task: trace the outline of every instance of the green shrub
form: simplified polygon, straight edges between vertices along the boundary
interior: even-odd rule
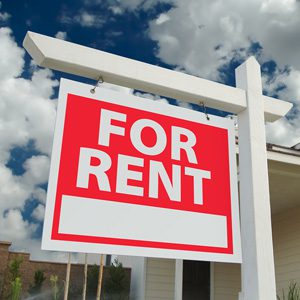
[[[99,266],[95,264],[93,265],[88,267],[87,280],[87,294],[88,298],[91,298],[95,296],[96,294],[98,284],[99,270]]]
[[[23,261],[23,258],[19,256],[9,262],[9,269],[10,277],[11,281],[14,281],[18,276],[20,279],[20,267]]]
[[[297,283],[290,283],[288,290],[288,293],[286,297],[284,290],[282,292],[282,298],[278,296],[277,295],[278,300],[300,300],[300,289],[297,285]]]
[[[21,291],[22,285],[20,277],[16,277],[11,283],[11,300],[19,300],[21,297]]]
[[[108,272],[108,276],[105,282],[104,283],[104,299],[111,300],[123,300],[128,299],[128,295],[129,293],[128,289],[129,285],[129,279],[125,270],[120,262],[116,259],[115,259],[112,265],[109,267]]]
[[[45,281],[46,277],[44,276],[44,272],[40,270],[36,270],[34,274],[34,282],[32,286],[31,284],[28,290],[28,291],[30,295],[36,295],[40,293],[42,288],[43,282]]]
[[[19,256],[9,262],[8,271],[9,269],[9,278],[11,287],[10,296],[11,300],[19,300],[21,297],[22,283],[20,273],[20,267],[23,261],[23,257]]]
[[[54,300],[59,300],[62,293],[63,289],[62,285],[60,283],[57,275],[52,275],[50,276],[50,280],[52,291],[52,295],[51,299]]]

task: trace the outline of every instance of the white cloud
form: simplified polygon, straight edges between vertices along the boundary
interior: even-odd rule
[[[8,19],[12,16],[6,12],[0,12],[0,22],[4,22],[8,21]],[[2,3],[0,0],[0,10],[2,7]]]
[[[38,225],[25,220],[22,215],[26,201],[30,201],[34,198],[41,202],[45,202],[45,191],[38,186],[47,182],[49,167],[49,155],[51,151],[53,130],[56,112],[56,100],[50,100],[58,83],[52,79],[52,72],[48,70],[40,70],[33,63],[31,69],[32,73],[31,78],[27,79],[21,77],[24,67],[24,50],[17,45],[12,36],[12,31],[8,28],[0,28],[0,147],[0,240],[13,240],[15,250],[30,247],[37,244],[33,238]],[[36,150],[42,153],[28,158],[23,165],[25,172],[21,175],[14,175],[6,165],[10,161],[11,150],[15,147],[25,147],[29,141],[33,141]],[[35,215],[41,214],[41,209],[38,205],[40,211],[36,210]]]
[[[110,6],[109,8],[113,13],[113,14],[117,15],[121,15],[124,11],[120,6]]]
[[[133,11],[139,9],[148,10],[152,8],[156,5],[160,3],[171,3],[174,1],[170,0],[146,0],[148,1],[142,0],[111,0],[110,2],[117,4],[121,7],[128,10]]]
[[[248,38],[241,34],[243,27],[241,17],[236,13],[230,11],[230,5],[238,6],[237,1],[227,1],[226,3],[219,1],[196,1],[190,0],[185,2],[179,1],[176,2],[176,6],[164,15],[165,22],[161,22],[161,15],[150,23],[150,37],[158,42],[158,49],[157,56],[163,61],[171,65],[179,66],[188,72],[197,75],[218,79],[218,68],[231,59],[237,54],[244,56],[244,50],[233,51],[249,45]],[[213,50],[218,46],[220,47],[218,51]],[[180,19],[180,26],[178,25]]]
[[[46,183],[48,180],[50,164],[50,158],[44,155],[40,155],[38,156],[33,156],[25,161],[24,166],[25,170],[26,170],[24,174],[22,176],[22,181],[26,183],[29,186],[36,186],[40,184]]]
[[[192,0],[184,1],[174,0],[172,9],[150,22],[149,35],[158,44],[157,55],[163,62],[175,66],[179,70],[210,79],[223,81],[220,69],[225,66],[233,59],[237,61],[246,59],[250,55],[252,43],[258,43],[262,48],[257,55],[258,60],[262,63],[272,59],[277,63],[277,71],[272,78],[265,78],[264,85],[265,90],[295,104],[295,108],[288,119],[283,119],[267,126],[268,141],[286,146],[290,146],[300,141],[300,134],[299,130],[300,124],[300,90],[299,86],[300,74],[300,62],[299,58],[300,48],[299,30],[300,26],[300,2],[295,0],[264,0],[236,1],[232,0],[224,1],[220,0],[212,1],[206,0],[202,1]],[[290,66],[289,72],[285,71],[286,66]]]
[[[298,115],[297,118],[293,120],[288,120],[285,118],[283,118],[279,120],[274,123],[267,124],[266,129],[267,137],[267,141],[274,144],[281,145],[289,147],[291,147],[299,143],[300,139],[300,119]]]
[[[162,15],[161,13],[155,21],[157,25],[161,25],[166,22],[170,20],[170,16],[169,18],[168,14],[162,13]]]
[[[85,11],[84,11],[79,14],[80,15],[75,16],[75,20],[79,23],[84,27],[100,27],[103,25],[103,21],[97,15],[89,13]]]
[[[10,78],[19,76],[23,70],[24,62],[23,58],[24,54],[24,50],[18,47],[17,46],[14,40],[9,37],[12,32],[10,28],[5,27],[1,27],[0,30],[0,46],[1,44],[0,53],[0,80],[2,81],[6,79],[10,79]]]
[[[264,58],[271,58],[281,65],[289,64],[300,70],[300,62],[298,56],[300,45],[299,33],[300,21],[299,17],[300,7],[299,3],[294,0],[285,1],[273,0],[263,0],[239,1],[229,0],[225,2],[220,0],[214,1],[207,0],[203,1],[192,0],[184,1],[174,0],[175,7],[165,14],[170,19],[166,22],[160,22],[161,16],[150,24],[150,36],[157,41],[159,47],[157,55],[165,62],[175,65],[179,65],[191,73],[211,78],[218,79],[218,68],[238,56],[245,57],[252,42],[259,42],[263,48]]]
[[[49,154],[51,150],[51,142],[55,118],[56,102],[49,99],[53,93],[53,88],[58,84],[57,80],[51,80],[52,72],[48,70],[34,70],[31,79],[26,80],[20,77],[23,71],[24,63],[24,50],[17,46],[13,39],[9,28],[0,28],[0,93],[1,97],[0,106],[0,134],[1,138],[0,151],[0,162],[5,164],[9,158],[9,150],[16,146],[25,146],[31,139],[35,141],[36,148],[45,154]]]
[[[3,213],[7,210],[15,208],[23,208],[24,205],[27,198],[29,198],[31,192],[21,181],[21,177],[13,175],[11,170],[1,163],[0,165],[0,220],[3,216]],[[0,232],[0,240],[1,238],[1,230]]]
[[[0,220],[6,211],[14,209],[23,209],[27,199],[34,199],[38,200],[43,203],[45,202],[46,192],[37,185],[41,184],[46,183],[48,179],[49,165],[49,157],[42,155],[40,156],[34,156],[28,159],[24,164],[25,169],[25,173],[21,176],[16,176],[12,174],[12,170],[0,163],[0,187],[1,185],[0,194]],[[1,238],[1,231],[0,233],[0,240]]]
[[[41,204],[37,204],[39,205],[36,207],[32,213],[32,217],[39,221],[43,221],[44,220],[45,210],[45,206]]]
[[[280,98],[294,103],[299,106],[300,98],[300,71],[293,68],[289,68],[289,69],[281,71],[277,70],[273,76],[265,79],[265,84],[267,92],[271,94],[276,92]]]
[[[145,98],[159,102],[164,103],[168,103],[168,100],[165,98],[161,98],[160,96],[148,93],[136,92],[133,94],[139,97]]]
[[[63,31],[58,31],[55,35],[55,37],[59,39],[66,40],[67,38],[67,33]]]
[[[144,98],[152,100],[163,103],[168,103],[168,100],[157,95],[135,91],[133,89],[125,87],[112,84],[104,82],[97,88],[101,88],[101,87],[105,88],[118,92],[125,94],[134,94],[135,96]]]
[[[5,12],[3,13],[0,12],[0,21],[2,22],[6,22],[11,16],[11,15]]]
[[[45,203],[46,201],[46,191],[43,189],[39,187],[38,187],[34,189],[31,195],[33,199],[35,199],[41,202],[41,203]]]
[[[290,147],[300,142],[300,75],[300,71],[296,70],[292,68],[281,70],[277,69],[272,76],[267,75],[263,78],[265,89],[269,95],[277,95],[281,99],[286,100],[294,103],[294,107],[288,115],[287,118],[283,118],[273,123],[269,123],[266,127],[267,137],[268,142],[285,146]]]
[[[125,87],[112,84],[104,82],[100,84],[99,88],[101,88],[102,85],[105,88],[110,89],[115,91],[120,92],[127,94],[132,94],[133,92],[134,91],[130,88]]]
[[[0,93],[1,97],[0,108],[0,134],[1,138],[0,151],[0,161],[4,162],[8,159],[7,155],[9,150],[15,146],[23,146],[27,144],[30,139],[34,140],[37,149],[45,154],[49,154],[51,150],[52,137],[55,118],[56,102],[48,98],[53,94],[53,89],[58,83],[50,77],[52,73],[48,70],[39,70],[34,72],[31,80],[26,80],[22,78],[18,78],[3,76],[0,80]],[[13,59],[10,65],[0,63],[0,70],[4,70],[8,69],[7,73],[11,72],[14,67]],[[17,62],[19,57],[17,55],[15,61]],[[20,69],[20,74],[16,73],[15,76],[22,74]],[[5,38],[10,39],[9,34]],[[10,52],[14,52],[13,46]],[[0,41],[2,39],[0,31]]]
[[[91,7],[94,6],[101,4],[102,5],[105,3],[112,12],[113,14],[118,15],[122,14],[126,12],[135,12],[139,10],[149,11],[150,10],[154,9],[157,4],[160,4],[167,3],[171,4],[175,1],[171,0],[118,0],[84,0],[84,4]]]
[[[36,229],[36,224],[31,224],[27,221],[24,221],[24,220],[21,214],[21,211],[17,209],[12,209],[5,213],[4,216],[0,219],[1,235],[1,239],[15,242],[22,241],[29,239]]]
[[[91,13],[85,10],[81,10],[77,15],[72,16],[66,13],[63,14],[60,19],[61,23],[68,24],[77,24],[83,27],[99,28],[102,27],[105,22],[106,21],[102,18],[104,17],[99,14]]]

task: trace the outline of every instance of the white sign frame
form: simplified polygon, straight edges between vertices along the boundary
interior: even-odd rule
[[[90,93],[91,86],[89,85],[65,79],[61,79],[55,132],[53,146],[50,173],[48,186],[47,201],[42,242],[42,249],[49,250],[54,250],[91,253],[100,253],[142,256],[184,259],[201,260],[225,262],[241,262],[240,230],[237,183],[235,133],[234,122],[230,119],[210,115],[210,119],[208,122],[205,114],[191,110],[134,96],[106,89],[102,87],[96,89],[94,94]],[[233,254],[191,251],[168,249],[148,248],[129,246],[96,244],[70,241],[51,240],[51,234],[53,217],[56,194],[56,189],[58,178],[58,174],[65,116],[66,111],[67,97],[69,93],[97,100],[106,101],[110,103],[127,106],[143,110],[188,120],[203,124],[207,124],[228,130],[229,155],[231,192],[232,224]],[[67,228],[68,224],[63,227]]]

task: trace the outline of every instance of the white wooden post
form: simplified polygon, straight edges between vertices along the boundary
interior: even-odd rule
[[[87,261],[88,255],[89,254],[85,253],[85,257],[84,272],[84,276],[83,289],[82,300],[86,300],[86,296],[87,282],[87,276],[88,266]]]
[[[267,159],[264,113],[264,103],[262,99],[262,87],[260,66],[253,56],[236,69],[236,83],[237,87],[246,90],[247,108],[238,114],[239,144],[240,195],[241,232],[243,261],[242,266],[242,286],[241,299],[246,300],[276,300],[276,291],[274,265],[271,222],[270,204]]]
[[[68,298],[69,286],[70,278],[71,262],[71,253],[68,253],[68,260],[66,272],[66,278],[64,290],[64,300],[67,300]]]
[[[104,255],[102,254],[101,253],[100,258],[99,272],[98,283],[97,292],[96,296],[96,300],[100,300],[101,298],[102,283],[103,277],[104,260]]]
[[[183,279],[183,260],[181,259],[176,259],[175,262],[175,287],[174,296],[174,300],[181,300],[182,298]]]

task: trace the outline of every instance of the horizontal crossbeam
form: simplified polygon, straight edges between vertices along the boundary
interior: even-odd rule
[[[229,86],[186,74],[115,55],[105,52],[32,32],[27,32],[23,45],[28,52],[37,64],[41,66],[64,72],[69,73],[96,80],[101,75],[105,82],[107,82],[164,96],[187,102],[198,104],[203,100],[206,106],[236,114],[244,110],[247,106],[246,99],[246,92],[241,89]],[[262,96],[264,101],[265,117],[266,121],[274,121],[285,115],[292,107],[291,103],[271,98],[266,96]]]

